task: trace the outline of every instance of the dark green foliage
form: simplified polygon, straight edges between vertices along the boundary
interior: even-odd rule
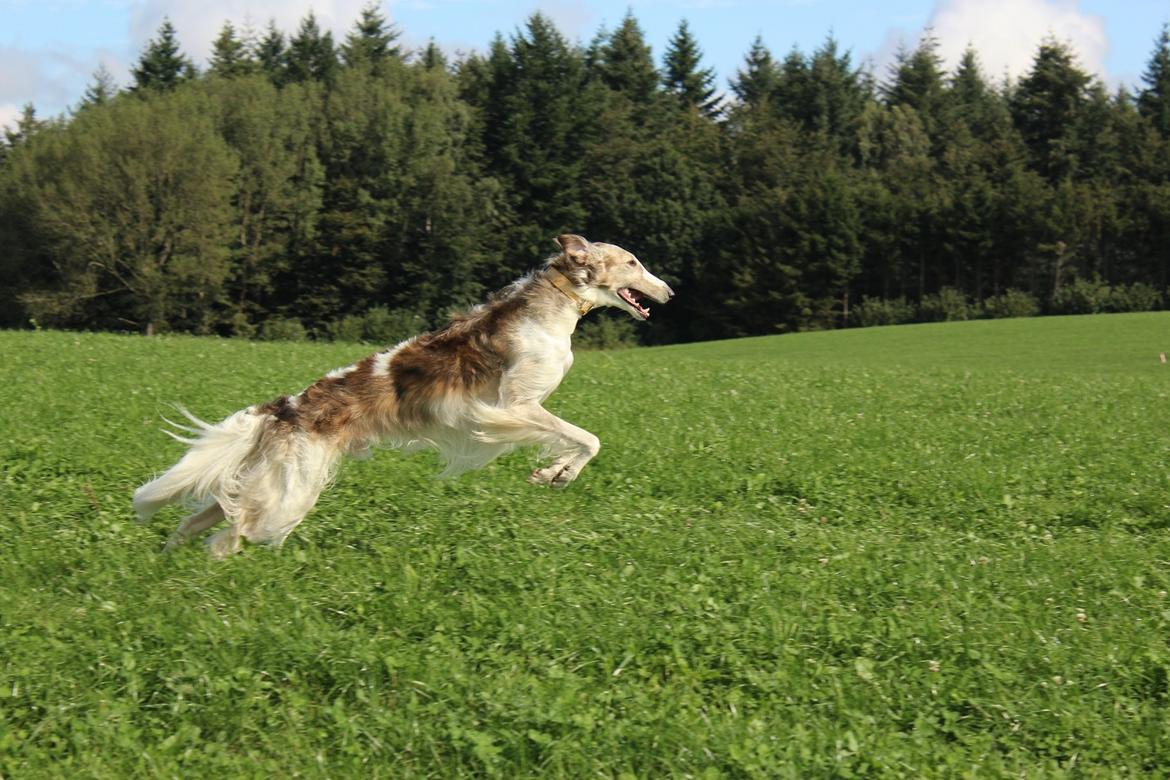
[[[1071,314],[1088,314],[1102,312],[1138,312],[1155,310],[1160,307],[1162,296],[1156,288],[1144,283],[1112,286],[1099,279],[1076,279],[1070,284],[1060,287],[1053,296],[1051,306],[1054,313]]]
[[[643,112],[649,110],[655,102],[658,80],[649,45],[645,41],[643,32],[631,12],[627,13],[619,27],[608,35],[602,34],[599,44],[595,45],[590,58],[589,67],[607,88],[625,97],[634,109]]]
[[[1136,312],[1151,311],[1160,308],[1162,301],[1162,295],[1157,289],[1145,283],[1138,282],[1128,285],[1118,285],[1113,287],[1110,293],[1107,306],[1107,311],[1120,312]]]
[[[383,306],[373,308],[361,315],[349,315],[330,324],[326,331],[331,340],[347,342],[360,342],[375,345],[392,345],[421,332],[427,328],[427,322],[422,316],[405,308],[391,310]]]
[[[928,137],[935,138],[941,129],[944,98],[944,76],[941,59],[937,52],[938,41],[927,34],[919,43],[913,52],[899,51],[893,70],[891,82],[882,89],[887,103],[893,106],[901,105],[913,108],[923,124]]]
[[[943,287],[938,292],[924,296],[919,305],[919,319],[924,322],[939,322],[962,321],[975,318],[980,314],[978,308],[962,292],[951,287]]]
[[[303,341],[307,339],[308,333],[300,320],[276,316],[265,319],[256,330],[256,338],[263,341]]]
[[[294,83],[310,81],[331,82],[335,76],[338,66],[338,55],[330,31],[322,32],[314,14],[311,10],[302,20],[295,35],[290,38],[288,48],[285,54],[285,81]]]
[[[1112,292],[1110,286],[1099,279],[1075,279],[1069,284],[1059,287],[1052,296],[1051,307],[1053,311],[1060,314],[1092,314],[1107,310]]]
[[[1087,98],[1091,78],[1076,65],[1074,54],[1067,46],[1054,40],[1048,40],[1040,46],[1031,71],[1020,83],[1011,100],[1012,113],[1021,135],[1030,152],[1033,163],[1041,174],[1052,180],[1073,174],[1076,170],[1074,129],[1078,126]]]
[[[638,333],[634,322],[623,313],[606,311],[581,323],[573,336],[574,348],[588,350],[612,350],[630,348],[638,345]]]
[[[916,316],[916,306],[902,297],[894,298],[876,298],[864,297],[860,303],[855,305],[850,311],[849,324],[860,327],[894,325],[913,322]]]
[[[117,85],[112,75],[103,63],[93,74],[93,79],[87,87],[79,107],[83,109],[88,107],[104,105],[118,93]]]
[[[21,296],[29,314],[43,324],[137,329],[149,333],[171,328],[206,332],[213,328],[228,268],[231,183],[238,164],[213,126],[214,103],[193,90],[176,90],[149,100],[114,101],[104,108],[82,111],[66,129],[40,133],[21,148],[9,171],[13,197],[22,204],[43,245],[18,247],[30,263],[39,258],[34,252],[47,250],[53,261],[44,281]]]
[[[817,136],[831,142],[839,150],[852,151],[857,123],[872,93],[872,88],[865,75],[853,66],[850,52],[839,52],[837,41],[830,36],[825,42],[802,66],[792,54],[786,60],[782,69],[783,76],[778,103],[782,114],[795,120]]]
[[[385,311],[433,325],[536,265],[554,249],[550,238],[566,230],[627,246],[679,291],[637,334],[645,344],[905,320],[905,306],[928,318],[955,318],[960,297],[988,317],[1057,311],[1141,310],[1157,306],[1170,274],[1170,27],[1158,35],[1138,92],[1113,92],[1081,69],[1068,45],[1045,40],[1024,79],[1000,83],[983,73],[973,48],[947,73],[930,34],[900,55],[880,88],[831,36],[812,53],[794,49],[777,61],[757,35],[724,101],[687,22],[680,22],[657,67],[633,12],[583,46],[569,42],[548,18],[536,13],[509,37],[497,35],[486,52],[448,61],[436,41],[406,55],[381,5],[368,4],[338,47],[310,12],[290,37],[270,23],[260,38],[224,23],[205,76],[197,77],[168,21],[143,52],[131,86],[143,113],[128,110],[108,74],[99,70],[73,116],[44,123],[29,108],[0,144],[0,321],[7,325],[174,329],[250,335],[275,316],[298,320],[313,338],[362,331],[367,313]],[[129,139],[154,133],[159,141],[139,154]],[[153,263],[160,280],[136,278]],[[118,222],[116,238],[96,229]]]
[[[714,69],[700,67],[702,53],[684,18],[669,42],[664,57],[662,80],[666,90],[684,109],[695,110],[712,117],[719,115],[722,99],[716,94]]]
[[[777,91],[780,80],[778,68],[761,37],[757,36],[745,58],[744,66],[738,71],[731,85],[733,91],[742,105],[753,108],[773,98]]]
[[[130,89],[140,92],[146,90],[166,91],[174,89],[180,84],[195,77],[197,71],[189,58],[182,54],[176,35],[176,31],[169,19],[165,19],[159,29],[157,38],[150,41],[142,53],[136,66],[131,69],[134,83]]]
[[[281,85],[286,81],[286,74],[288,53],[284,33],[275,27],[275,22],[270,20],[265,34],[257,46],[256,59],[261,70],[274,84]]]
[[[370,3],[363,8],[354,28],[347,36],[340,48],[341,58],[348,67],[368,67],[378,71],[386,59],[400,57],[399,46],[393,45],[399,36],[398,30],[390,24],[376,3]]]
[[[483,142],[487,171],[504,185],[508,200],[506,244],[511,257],[505,260],[518,270],[551,252],[551,237],[565,231],[578,229],[587,220],[579,189],[584,151],[592,136],[601,99],[599,91],[588,84],[583,53],[569,44],[548,18],[536,12],[512,38],[510,47],[498,38],[493,42],[487,62],[477,63],[468,78],[472,82],[464,92],[472,106],[483,113]]]
[[[1041,310],[1040,303],[1032,296],[1027,293],[1013,289],[1009,289],[1000,294],[989,297],[982,302],[982,313],[989,318],[1008,318],[1037,316]]]
[[[432,38],[423,49],[418,58],[418,64],[423,68],[427,70],[446,70],[448,63],[446,57]]]
[[[5,145],[10,151],[27,143],[36,135],[43,130],[51,126],[51,122],[39,119],[36,114],[35,106],[31,103],[26,103],[22,108],[21,113],[14,126],[4,126]]]
[[[252,73],[256,69],[257,65],[245,41],[239,39],[233,26],[230,22],[225,22],[213,45],[212,55],[210,65],[210,73],[227,78],[231,78]]]
[[[208,89],[219,112],[217,119],[220,132],[241,163],[234,184],[230,275],[226,282],[225,311],[232,333],[248,333],[270,312],[281,311],[294,263],[311,246],[321,205],[324,173],[318,155],[314,123],[320,96],[316,85],[291,85],[279,90],[260,74],[209,84]]]
[[[1140,112],[1157,130],[1163,138],[1170,138],[1170,24],[1164,25],[1156,42],[1156,47],[1142,76],[1144,87],[1138,94],[1137,105]]]

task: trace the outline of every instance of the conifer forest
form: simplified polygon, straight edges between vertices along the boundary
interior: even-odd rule
[[[679,292],[635,337],[651,344],[914,321],[1158,309],[1170,303],[1170,31],[1150,30],[1150,55],[1139,83],[1112,89],[1080,66],[1076,51],[1055,38],[1040,44],[1025,75],[1010,80],[985,72],[974,49],[948,68],[929,33],[882,72],[872,72],[829,35],[814,51],[772,52],[757,38],[730,79],[719,80],[703,60],[700,37],[682,21],[663,52],[652,52],[633,13],[583,44],[571,41],[540,13],[495,38],[485,51],[450,57],[435,44],[410,50],[377,6],[369,6],[338,41],[310,14],[295,30],[222,28],[206,66],[198,68],[167,21],[141,53],[126,85],[101,68],[67,115],[42,119],[31,104],[0,142],[0,326],[213,334],[262,338],[390,341],[432,326],[529,270],[555,249],[550,238],[566,231],[625,246]],[[634,340],[633,322],[600,316],[584,334],[605,344]]]

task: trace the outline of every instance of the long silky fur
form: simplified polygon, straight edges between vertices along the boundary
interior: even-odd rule
[[[146,521],[164,506],[173,503],[201,505],[217,500],[229,517],[238,517],[242,478],[245,471],[264,462],[261,454],[257,452],[257,445],[266,425],[264,417],[257,415],[249,408],[237,412],[215,425],[204,422],[185,410],[179,409],[198,429],[170,424],[197,435],[192,440],[164,430],[167,435],[191,446],[177,463],[157,478],[141,486],[134,494],[133,505],[139,521]]]
[[[344,456],[364,457],[377,445],[409,450],[433,447],[445,462],[444,475],[451,476],[481,467],[519,445],[538,445],[555,462],[532,473],[530,481],[564,487],[599,450],[598,437],[550,414],[540,404],[560,382],[572,361],[570,336],[581,313],[547,275],[555,271],[572,280],[580,296],[590,296],[593,305],[621,305],[613,291],[617,282],[631,278],[663,302],[674,293],[622,249],[603,244],[591,245],[579,236],[560,236],[565,252],[434,333],[422,334],[322,377],[296,396],[285,396],[238,411],[212,425],[179,407],[185,422],[166,421],[174,430],[165,433],[190,447],[175,465],[134,492],[133,506],[142,522],[170,503],[186,503],[197,510],[178,527],[167,546],[174,546],[226,520],[229,525],[208,539],[212,552],[221,558],[238,550],[243,539],[279,545],[314,506]]]

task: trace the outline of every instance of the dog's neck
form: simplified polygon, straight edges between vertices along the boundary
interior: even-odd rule
[[[556,289],[573,303],[580,318],[590,311],[595,306],[592,302],[585,299],[576,291],[576,285],[567,275],[555,268],[548,268],[545,273],[545,277]]]
[[[539,321],[545,332],[562,336],[567,339],[571,337],[583,315],[578,299],[592,307],[596,307],[583,297],[569,277],[565,276],[564,272],[550,267],[546,267],[529,276],[526,283],[527,317]],[[553,281],[559,276],[564,279],[563,283],[574,294],[570,295],[565,289]]]

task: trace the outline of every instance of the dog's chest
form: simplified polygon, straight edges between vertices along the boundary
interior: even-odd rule
[[[537,363],[538,368],[534,371],[533,384],[538,387],[542,401],[556,389],[567,374],[573,363],[573,354],[569,343],[566,338],[562,343],[548,343],[546,348],[540,351]]]
[[[515,361],[505,380],[506,395],[514,396],[513,400],[524,398],[544,400],[556,389],[572,366],[573,357],[569,335],[539,327],[527,327],[520,331],[521,338],[518,345],[519,359]]]

